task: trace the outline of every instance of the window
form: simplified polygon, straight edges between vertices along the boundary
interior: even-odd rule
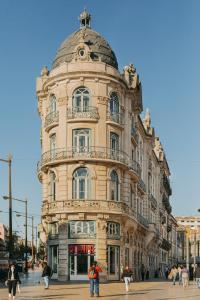
[[[119,223],[109,222],[108,221],[107,228],[107,237],[109,238],[116,239],[120,239],[120,225]]]
[[[50,199],[51,201],[55,201],[56,199],[56,176],[54,172],[50,172],[49,177],[49,193]]]
[[[111,173],[111,177],[110,175],[111,179],[111,200],[115,201],[119,201],[119,181],[117,172],[113,170]]]
[[[58,223],[50,223],[49,226],[48,230],[49,229],[48,231],[50,235],[57,235],[58,233]]]
[[[90,181],[88,169],[86,168],[80,168],[76,170],[73,175],[73,196],[72,194],[73,199],[88,199],[89,197],[89,185]]]
[[[50,98],[50,105],[49,110],[50,108],[50,113],[56,112],[56,99],[55,95],[51,95]]]
[[[80,87],[74,92],[73,97],[73,109],[74,107],[76,111],[80,111],[84,112],[88,111],[90,104],[90,95],[88,89],[84,87]]]
[[[90,143],[90,129],[77,129],[73,130],[73,150],[76,152],[81,152],[79,153],[87,152],[89,151]]]
[[[72,238],[85,238],[94,237],[96,232],[95,223],[95,221],[70,221],[69,224],[69,237]]]
[[[112,113],[114,114],[118,114],[119,112],[119,102],[118,97],[116,92],[112,92],[110,96],[109,104],[109,108],[111,115]]]
[[[110,135],[110,146],[111,150],[118,151],[119,149],[119,136],[115,133],[111,132]]]
[[[50,137],[50,153],[51,159],[54,159],[56,151],[56,134],[52,134]]]

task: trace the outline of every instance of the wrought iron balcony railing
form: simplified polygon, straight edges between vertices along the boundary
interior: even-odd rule
[[[54,111],[50,113],[46,116],[45,121],[45,127],[47,127],[55,123],[58,123],[59,119],[59,113],[58,111]]]
[[[137,133],[135,128],[133,126],[131,129],[131,136],[135,141],[138,145],[139,137]]]
[[[138,183],[138,188],[144,192],[142,193],[146,193],[146,186],[143,180],[142,181],[141,177]]]
[[[154,206],[152,207],[156,209],[157,207],[157,201],[151,193],[149,195],[149,199],[151,203],[151,205]]]
[[[147,219],[140,214],[138,213],[137,215],[137,219],[139,222],[140,223],[147,228],[149,227],[149,223]]]
[[[117,123],[121,125],[124,125],[124,115],[123,113],[115,112],[108,111],[107,114],[107,120]]]
[[[134,171],[140,178],[141,176],[141,168],[138,162],[134,161],[136,160],[131,160],[129,167],[129,169]]]
[[[86,107],[77,107],[67,108],[67,118],[71,120],[72,119],[91,119],[98,120],[99,118],[98,108],[96,107],[88,106],[84,106]]]
[[[72,148],[68,150],[58,149],[51,150],[44,153],[42,155],[40,163],[37,165],[41,168],[44,165],[49,163],[53,163],[62,160],[68,160],[79,159],[88,160],[92,159],[107,160],[115,161],[124,164],[128,167],[129,163],[129,159],[128,155],[124,152],[118,150],[114,150],[109,148],[101,147],[89,146],[91,147],[72,147]]]

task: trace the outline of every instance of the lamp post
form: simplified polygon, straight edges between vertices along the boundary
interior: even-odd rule
[[[26,226],[26,231],[27,233],[27,228],[29,225],[27,224],[27,220],[28,218],[31,219],[32,223],[31,228],[32,226],[32,257],[34,260],[34,218],[35,217],[26,215],[25,218],[26,216],[26,221],[25,228]],[[17,213],[16,216],[19,217],[24,216],[23,214],[19,213]],[[27,239],[27,236],[26,237]]]
[[[12,155],[10,154],[9,153],[7,161],[6,159],[0,159],[1,162],[4,162],[8,164],[9,172],[8,184],[8,188],[9,198],[8,196],[9,202],[9,248],[9,258],[11,259],[13,255],[13,246],[12,229],[12,194],[11,177],[11,173]]]
[[[24,203],[25,205],[25,271],[26,273],[28,269],[27,266],[27,255],[28,251],[27,247],[28,249],[27,240],[27,219],[28,213],[27,215],[28,209],[28,200],[26,197],[25,200],[20,199],[12,197],[11,197],[11,200],[13,200]],[[6,200],[10,199],[8,196],[3,196],[3,199]]]

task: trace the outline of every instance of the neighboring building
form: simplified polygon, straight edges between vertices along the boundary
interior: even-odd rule
[[[122,267],[128,265],[133,269],[135,278],[140,279],[141,264],[145,265],[153,277],[157,268],[164,269],[169,262],[169,254],[175,233],[170,237],[171,230],[175,228],[175,222],[171,214],[171,208],[169,200],[171,193],[169,178],[170,173],[166,158],[160,141],[151,125],[151,119],[148,110],[142,122],[140,115],[143,110],[141,84],[134,65],[125,66],[122,75],[118,69],[117,59],[113,51],[103,37],[90,28],[91,17],[85,10],[80,17],[81,27],[61,44],[50,72],[45,66],[37,80],[38,110],[42,121],[41,134],[42,157],[38,167],[38,176],[41,183],[43,192],[42,215],[42,223],[40,227],[40,235],[42,242],[46,244],[48,260],[59,280],[83,280],[87,278],[87,269],[96,258],[103,268],[102,278],[106,280],[119,280]],[[174,258],[174,249],[170,258]]]
[[[6,226],[4,224],[0,223],[0,258],[2,258],[8,255],[7,249],[8,239],[8,230]]]
[[[177,215],[176,220],[178,224],[178,246],[179,244],[178,251],[178,260],[184,262],[186,261],[186,231],[188,232],[189,240],[189,250],[190,262],[194,262],[194,258],[196,255],[196,261],[200,262],[200,216],[178,216]]]

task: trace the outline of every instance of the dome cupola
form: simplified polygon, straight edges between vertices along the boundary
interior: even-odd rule
[[[118,65],[117,60],[115,54],[112,49],[108,43],[100,34],[95,31],[91,29],[91,16],[85,9],[80,15],[79,19],[80,21],[80,29],[72,34],[63,42],[58,50],[55,58],[53,62],[52,68],[56,68],[61,64],[65,62],[69,63],[73,61],[78,59],[83,60],[97,61],[101,61],[117,69],[118,69]]]

